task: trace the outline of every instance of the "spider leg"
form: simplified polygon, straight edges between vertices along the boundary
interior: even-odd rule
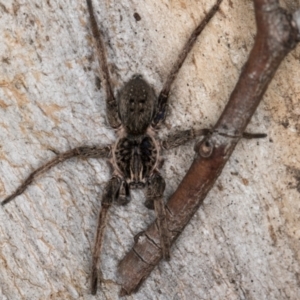
[[[185,44],[182,50],[172,68],[169,74],[161,92],[158,99],[158,110],[155,117],[154,116],[153,125],[156,126],[160,123],[163,122],[166,116],[166,110],[167,102],[172,83],[174,82],[179,71],[187,56],[191,50],[195,43],[197,38],[217,11],[222,1],[223,0],[217,0],[215,4],[200,23],[194,30]]]
[[[121,184],[121,179],[117,177],[113,177],[107,184],[104,190],[103,196],[101,204],[101,209],[99,215],[98,221],[96,238],[93,253],[92,267],[91,280],[91,292],[94,296],[97,291],[98,275],[100,267],[99,266],[99,261],[102,244],[107,218],[107,214],[109,209],[111,205],[118,197],[119,192]]]
[[[34,180],[36,178],[40,175],[46,172],[53,167],[58,164],[64,161],[73,157],[86,158],[104,158],[109,156],[111,149],[110,145],[106,147],[86,146],[81,147],[77,147],[63,153],[58,154],[56,157],[40,167],[31,173],[24,181],[16,190],[16,191],[2,201],[1,204],[2,206],[8,203],[14,199],[14,198],[23,193],[26,189]]]
[[[201,136],[205,136],[213,132],[213,130],[207,129],[199,129],[197,130],[192,128],[188,130],[178,131],[170,135],[165,139],[161,141],[161,144],[164,149],[168,150],[177,147],[190,141],[196,138]],[[245,132],[242,134],[242,138],[249,139],[264,138],[268,135],[267,134],[261,133],[253,133]],[[222,135],[226,136],[226,134],[220,133],[220,135]],[[233,137],[238,137],[236,136],[230,136]]]
[[[130,198],[130,193],[128,183],[124,180],[123,180],[120,186],[119,193],[118,192],[118,196],[115,200],[116,202],[116,204],[121,205],[123,206],[128,204],[129,203],[131,199]]]
[[[161,141],[161,144],[164,149],[168,150],[177,147],[190,141],[197,137],[204,136],[208,135],[212,131],[208,129],[201,129],[197,130],[192,128],[188,130],[178,131],[170,135],[165,139]]]
[[[245,132],[242,134],[242,138],[248,139],[252,139],[263,138],[267,137],[267,134],[261,133],[253,133]]]
[[[163,198],[163,194],[165,189],[165,181],[160,174],[156,173],[149,179],[146,194],[146,199],[145,206],[151,209],[154,207],[157,219],[157,224],[160,236],[160,244],[162,249],[163,257],[164,259],[169,260],[170,258],[170,237],[167,224],[165,206]]]
[[[96,19],[94,13],[92,2],[91,0],[86,0],[88,8],[90,18],[90,24],[96,46],[97,52],[98,62],[101,69],[101,75],[105,86],[106,96],[107,94],[106,106],[108,122],[112,128],[116,128],[120,126],[121,122],[118,115],[118,111],[117,102],[114,96],[112,86],[111,80],[108,67],[106,52],[103,36],[97,25]]]

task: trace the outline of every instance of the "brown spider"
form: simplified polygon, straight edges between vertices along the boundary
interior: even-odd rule
[[[162,165],[161,152],[181,145],[197,137],[210,134],[212,130],[206,129],[191,129],[175,132],[165,139],[159,140],[156,133],[166,116],[167,101],[171,86],[183,63],[199,35],[218,9],[223,0],[218,0],[203,20],[192,33],[168,76],[164,87],[157,98],[152,87],[145,81],[141,75],[134,75],[119,92],[116,100],[114,96],[107,61],[105,47],[101,33],[98,28],[94,14],[91,0],[87,1],[91,27],[96,45],[97,53],[107,96],[106,102],[107,116],[110,125],[116,131],[118,138],[114,144],[103,147],[92,147],[86,146],[78,147],[57,155],[54,159],[45,164],[30,174],[24,182],[17,188],[15,192],[2,201],[3,206],[25,191],[36,177],[44,173],[57,164],[73,157],[86,158],[108,158],[114,169],[112,177],[105,187],[102,200],[97,229],[96,239],[93,254],[91,281],[91,293],[96,295],[99,269],[99,259],[108,209],[114,203],[125,206],[130,200],[130,189],[141,188],[146,188],[146,197],[145,206],[150,209],[154,209],[157,217],[157,224],[160,234],[160,245],[164,259],[170,259],[170,242],[168,229],[165,217],[165,211],[168,207],[164,205],[163,195],[165,187],[165,182],[159,171]],[[264,134],[254,134],[244,133],[245,138],[264,137]]]

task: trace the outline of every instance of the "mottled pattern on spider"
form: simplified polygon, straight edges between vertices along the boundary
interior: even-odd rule
[[[156,133],[166,116],[167,101],[171,86],[184,61],[194,44],[198,36],[212,17],[216,12],[222,0],[217,0],[216,3],[206,15],[203,21],[195,28],[173,66],[169,74],[161,92],[157,98],[152,87],[145,81],[141,75],[135,75],[124,86],[115,99],[112,87],[107,62],[105,47],[101,33],[98,28],[94,14],[91,0],[87,0],[91,28],[93,34],[102,77],[107,97],[106,101],[107,117],[109,124],[116,131],[118,138],[113,145],[102,147],[92,147],[86,146],[78,147],[57,155],[54,159],[48,162],[30,174],[24,182],[17,188],[15,192],[3,201],[2,205],[6,204],[22,193],[35,178],[59,163],[73,157],[86,158],[107,158],[112,163],[114,171],[111,179],[106,185],[103,194],[97,229],[96,239],[93,254],[91,281],[91,288],[92,294],[96,294],[98,278],[100,272],[99,259],[108,209],[113,202],[125,206],[130,200],[130,189],[139,188],[145,188],[146,206],[150,209],[155,209],[160,236],[160,244],[156,246],[162,248],[162,254],[165,259],[169,258],[170,243],[169,234],[165,217],[167,208],[164,204],[163,195],[165,187],[165,182],[159,171],[162,165],[161,152],[164,150],[174,148],[202,135],[207,135],[211,131],[207,129],[190,129],[175,132],[165,139],[159,140]]]

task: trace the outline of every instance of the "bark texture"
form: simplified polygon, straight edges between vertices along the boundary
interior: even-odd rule
[[[299,46],[283,61],[246,131],[265,132],[269,135],[266,140],[241,140],[214,187],[172,248],[170,262],[161,262],[137,293],[127,299],[300,299],[300,157],[299,95],[300,91],[299,60],[300,51]],[[1,63],[0,88],[0,143],[0,194],[3,199],[33,170],[56,155],[52,151],[65,151],[76,146],[110,144],[115,138],[105,119],[104,92],[97,76],[97,62],[93,54],[85,1],[7,1],[0,6]],[[116,207],[111,210],[102,257],[102,268],[105,281],[96,297],[89,296],[89,284],[92,252],[101,195],[110,175],[109,165],[103,160],[80,161],[73,159],[59,166],[37,181],[20,197],[0,211],[0,254],[1,274],[0,299],[118,299],[117,265],[133,244],[133,236],[148,226],[155,218],[143,205],[144,197],[141,191],[134,192],[132,202],[126,207]],[[203,33],[179,74],[171,92],[170,110],[162,136],[175,127],[186,129],[192,126],[211,127],[216,123],[234,87],[253,44],[256,31],[252,1],[231,0],[223,2],[221,10]],[[215,1],[143,1],[93,1],[108,45],[108,56],[116,93],[134,73],[143,74],[155,88],[158,93],[182,46],[192,30]],[[194,159],[193,143],[166,153],[163,174],[167,183],[165,196],[170,198]],[[298,6],[297,0],[280,3],[288,8]]]

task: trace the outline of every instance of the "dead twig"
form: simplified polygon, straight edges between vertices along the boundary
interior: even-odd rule
[[[283,59],[296,44],[299,40],[300,17],[298,11],[292,16],[280,8],[277,0],[254,0],[257,29],[255,43],[234,90],[231,95],[229,101],[214,128],[213,133],[200,142],[196,148],[196,157],[189,170],[176,191],[169,200],[166,206],[167,220],[172,242],[174,242],[197,210],[214,184],[232,153],[263,96],[277,69]],[[119,266],[119,279],[122,286],[121,295],[130,294],[136,290],[162,258],[162,253],[159,244],[159,232],[155,222],[137,239],[131,251],[124,257]]]

